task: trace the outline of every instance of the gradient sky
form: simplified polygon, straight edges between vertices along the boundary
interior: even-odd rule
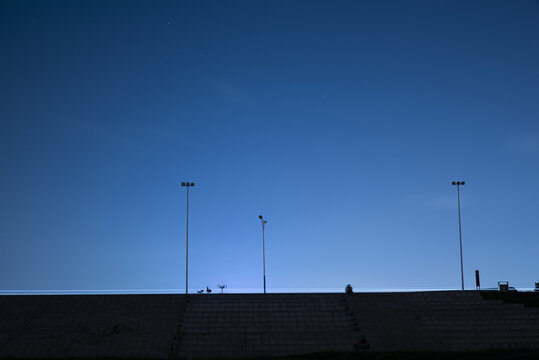
[[[178,184],[186,179],[197,183],[190,193],[190,288],[197,289],[223,282],[236,289],[262,289],[262,246],[259,214],[266,216],[266,261],[268,289],[338,288],[351,283],[355,290],[379,288],[461,288],[456,187],[450,181],[463,179],[468,183],[461,189],[465,287],[474,288],[474,269],[480,269],[483,287],[496,286],[497,280],[508,280],[512,286],[531,288],[539,278],[539,3],[535,1],[192,1],[65,1],[0,1],[0,289],[165,289],[185,287],[185,189]]]

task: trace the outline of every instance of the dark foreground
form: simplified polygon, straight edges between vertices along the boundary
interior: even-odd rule
[[[254,359],[258,358],[309,359],[539,359],[539,297],[539,293],[508,293],[465,291],[442,291],[437,292],[328,294],[266,294],[182,295],[74,295],[0,296],[0,358],[33,359],[102,359],[106,358],[127,359]]]
[[[539,351],[485,351],[481,352],[373,352],[351,353],[320,353],[297,356],[291,356],[278,358],[284,360],[361,360],[432,360],[493,360],[497,359],[508,360],[535,360],[539,359]]]
[[[366,352],[330,352],[288,356],[281,357],[242,359],[240,360],[499,360],[535,360],[539,359],[539,351],[518,351],[512,350],[506,351],[500,350],[498,351],[466,352]],[[62,360],[135,360],[139,359],[138,357],[128,358],[106,357],[100,358],[66,358]],[[22,360],[36,360],[36,357],[31,359],[19,359]],[[10,360],[13,358],[4,358],[1,360]]]

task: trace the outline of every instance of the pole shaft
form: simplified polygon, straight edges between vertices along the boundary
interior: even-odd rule
[[[459,230],[460,250],[461,270],[461,274],[462,292],[464,289],[464,285],[463,266],[463,255],[462,244],[461,225],[461,220],[460,201],[460,194],[459,185],[457,185],[458,201],[458,208],[459,226]]]
[[[263,237],[263,272],[264,290],[264,294],[266,294],[266,283],[265,264],[265,228],[264,223],[262,223]]]
[[[187,186],[187,202],[186,221],[186,295],[188,295],[188,226],[189,220],[188,222],[189,214],[189,186]]]

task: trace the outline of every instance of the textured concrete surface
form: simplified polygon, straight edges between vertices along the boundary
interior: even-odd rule
[[[25,296],[0,296],[0,357],[39,358],[83,357],[128,357],[135,356],[140,357],[167,358],[170,353],[172,342],[178,327],[179,319],[184,310],[185,297],[181,295],[46,295],[40,296],[29,295]]]
[[[234,358],[289,355],[328,351],[354,351],[360,344],[361,335],[358,330],[354,317],[348,308],[343,294],[268,294],[266,295],[219,295],[190,297],[179,330],[175,349],[178,356],[186,358],[208,358],[223,357]]]
[[[539,308],[527,308],[522,304],[503,304],[501,300],[486,300],[476,291],[455,291],[451,292],[383,293],[355,294],[346,298],[356,317],[360,328],[366,335],[371,351],[465,351],[507,349],[539,349]]]
[[[539,293],[525,296],[527,307],[518,302],[519,296],[512,296],[509,304],[492,297],[486,299],[475,291],[452,292],[328,294],[295,294],[191,295],[187,298],[183,295],[90,295],[0,296],[0,357],[28,358],[107,357],[173,358],[194,359],[223,358],[241,358],[261,356],[274,356],[325,351],[400,351],[404,350],[437,351],[484,350],[493,349],[539,349],[539,308],[528,305],[538,303]]]

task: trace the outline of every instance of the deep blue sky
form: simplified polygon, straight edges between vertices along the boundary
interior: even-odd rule
[[[262,250],[259,212],[268,219],[266,234],[268,288],[343,288],[349,282],[356,290],[378,288],[461,288],[456,190],[451,180],[466,180],[461,192],[466,287],[473,288],[474,269],[480,269],[483,286],[494,286],[498,280],[509,280],[512,286],[531,287],[539,278],[539,4],[534,1],[266,1],[231,2],[1,1],[0,12],[0,289],[139,289],[184,288],[185,284],[185,191],[178,182],[189,179],[197,184],[190,194],[190,287],[214,287],[223,278],[230,288],[251,289],[262,287]]]

